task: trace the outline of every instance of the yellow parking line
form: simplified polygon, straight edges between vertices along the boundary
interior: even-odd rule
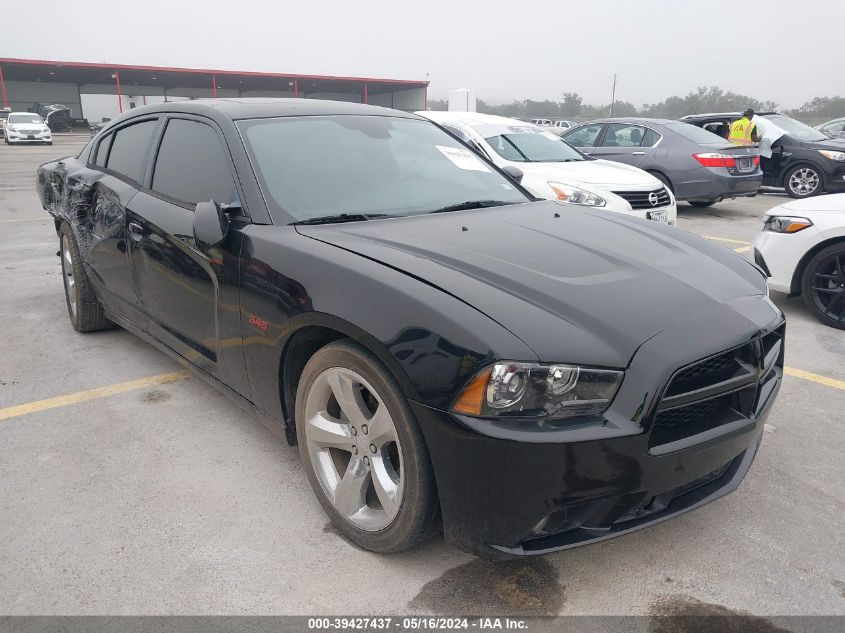
[[[818,383],[827,386],[843,390],[845,390],[845,381],[835,379],[794,368],[790,367],[784,367],[784,373],[791,376]]]
[[[747,252],[751,250],[751,246],[746,246],[742,247],[733,249],[734,251],[738,253],[742,253]]]
[[[746,241],[720,237],[705,235],[700,236],[712,240],[731,243],[739,244],[744,245],[749,245],[750,247],[750,242]]]
[[[147,387],[171,383],[184,379],[189,375],[186,371],[175,371],[88,390],[0,409],[0,420],[65,406],[89,400],[140,389]]]

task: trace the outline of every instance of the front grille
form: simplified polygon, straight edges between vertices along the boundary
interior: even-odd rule
[[[670,195],[665,186],[651,191],[614,191],[612,193],[625,199],[631,206],[634,210],[656,208],[666,206],[670,204]],[[653,193],[657,200],[650,199]]]
[[[745,344],[700,360],[676,371],[666,388],[653,420],[649,437],[649,448],[652,453],[662,454],[683,448],[689,438],[700,436],[703,442],[713,430],[728,425],[739,427],[749,422],[771,393],[778,369],[783,363],[783,326],[777,330],[770,332]]]

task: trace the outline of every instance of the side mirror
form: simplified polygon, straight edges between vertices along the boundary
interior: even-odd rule
[[[199,247],[204,249],[216,246],[222,243],[228,235],[229,221],[222,208],[219,204],[212,200],[208,202],[201,202],[196,205],[193,227],[194,231],[194,237]]]
[[[521,183],[524,175],[522,171],[518,168],[510,165],[502,168],[502,171],[518,183]]]

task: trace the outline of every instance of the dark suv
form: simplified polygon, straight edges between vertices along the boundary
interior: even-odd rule
[[[776,112],[763,112],[756,115],[764,120],[759,127],[769,124],[786,132],[771,142],[771,157],[761,156],[764,186],[784,187],[789,195],[795,198],[805,198],[824,192],[845,192],[845,139],[833,139],[822,132],[787,116]],[[683,117],[682,121],[696,125],[726,138],[731,123],[741,117],[741,112],[690,115]]]

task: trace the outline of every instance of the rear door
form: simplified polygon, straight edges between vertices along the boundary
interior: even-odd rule
[[[165,122],[157,143],[146,187],[132,201],[128,227],[131,242],[130,257],[134,279],[152,335],[180,355],[243,394],[247,394],[240,328],[237,257],[240,249],[240,228],[244,225],[235,218],[228,239],[222,244],[205,252],[195,242],[193,228],[196,203],[212,200],[238,207],[239,196],[230,156],[222,135],[212,121],[186,115],[171,115]]]
[[[131,274],[128,250],[127,217],[132,201],[142,186],[151,144],[160,121],[154,117],[134,121],[109,133],[99,140],[89,156],[89,167],[105,174],[97,181],[92,200],[92,219],[89,240],[89,259],[101,299],[108,312],[118,317],[122,317],[141,329],[145,329],[145,322]]]
[[[636,166],[640,165],[660,140],[660,135],[650,129],[640,125],[620,123],[612,123],[607,125],[605,132],[598,145],[592,152],[595,157]]]

